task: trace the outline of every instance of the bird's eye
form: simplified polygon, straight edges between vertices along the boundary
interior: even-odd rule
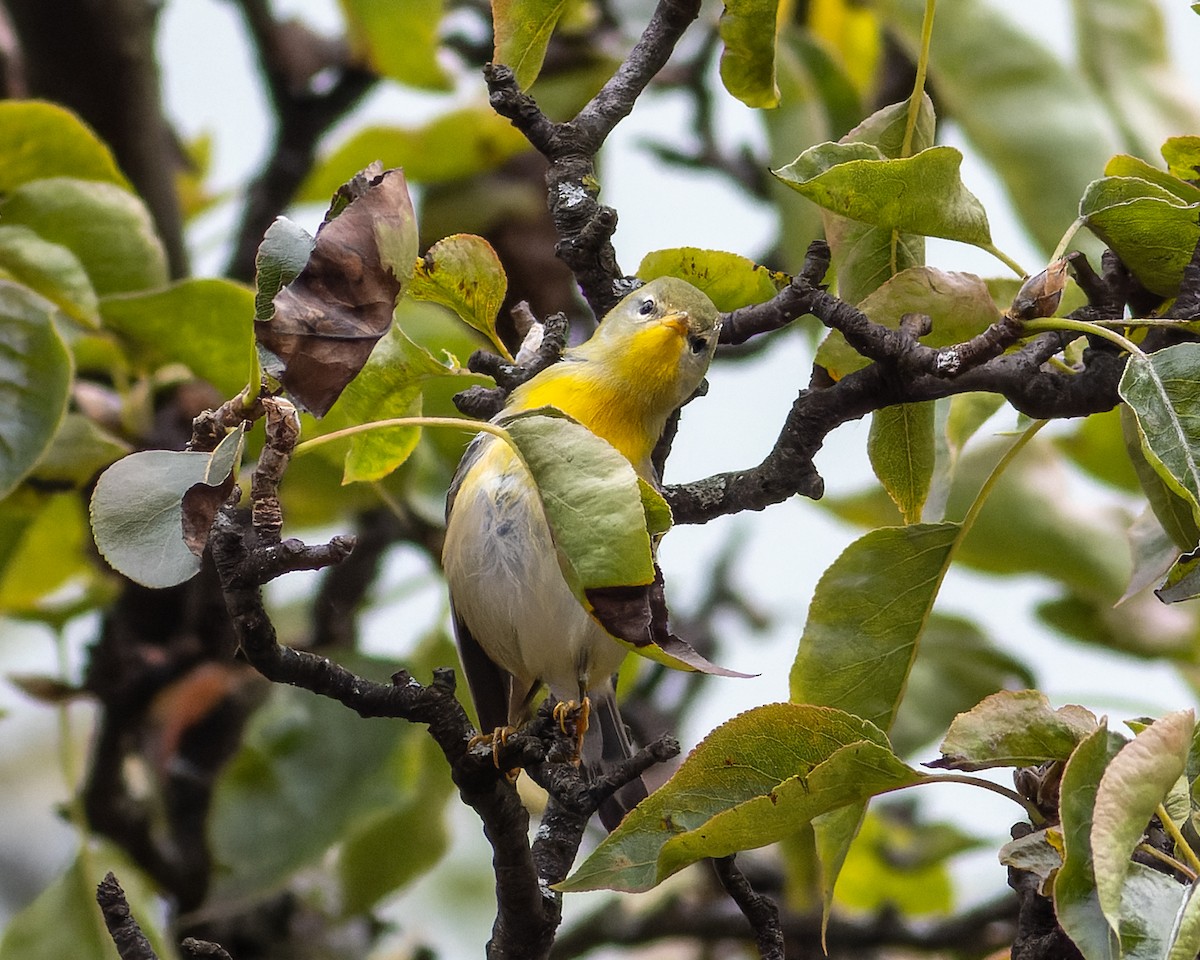
[[[707,338],[699,336],[689,336],[688,341],[691,351],[695,354],[700,354],[706,350],[709,342]]]
[[[655,310],[656,304],[653,298],[647,297],[641,303],[638,310],[639,314],[644,317],[650,316]]]

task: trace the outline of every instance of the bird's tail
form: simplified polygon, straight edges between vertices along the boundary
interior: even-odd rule
[[[616,703],[615,696],[612,692],[591,698],[591,724],[585,738],[582,757],[590,770],[603,771],[615,764],[633,756],[634,752]],[[598,811],[603,825],[610,833],[634,806],[649,794],[642,778],[638,777],[602,802]]]

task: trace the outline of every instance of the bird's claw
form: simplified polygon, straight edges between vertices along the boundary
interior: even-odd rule
[[[565,734],[571,734],[569,726],[574,725],[575,747],[572,763],[578,766],[581,761],[584,738],[589,725],[590,711],[590,700],[587,696],[583,696],[580,701],[560,701],[555,705],[553,713],[561,731]]]
[[[497,727],[490,733],[478,733],[468,741],[468,752],[478,746],[485,745],[490,747],[494,764],[497,769],[501,769],[500,754],[508,739],[517,730],[511,725]],[[505,775],[510,781],[515,781],[521,772],[519,767],[505,771]]]

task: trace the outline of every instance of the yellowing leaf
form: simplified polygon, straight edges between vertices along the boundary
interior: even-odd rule
[[[779,102],[779,89],[776,82],[775,51],[779,0],[727,0],[719,22],[719,33],[724,45],[720,61],[720,76],[727,90],[748,106],[758,108],[775,107]]]
[[[487,336],[499,353],[511,361],[511,355],[499,337],[496,328],[496,320],[507,290],[507,278],[498,256],[487,241],[478,236],[459,234],[438,241],[416,263],[409,295],[416,299],[438,303],[452,310],[467,324]]]
[[[567,0],[493,0],[492,7],[495,44],[493,61],[511,67],[521,89],[528,89],[540,72],[550,38],[555,27],[568,5]]]

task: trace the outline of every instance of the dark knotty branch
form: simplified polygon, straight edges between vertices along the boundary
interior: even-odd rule
[[[319,142],[328,129],[356,105],[377,81],[377,77],[363,66],[351,62],[346,43],[320,37],[297,21],[279,21],[274,17],[269,0],[236,0],[253,41],[278,123],[270,158],[249,187],[234,249],[226,272],[232,277],[252,282],[255,272],[255,254],[265,232],[313,167]],[[334,77],[328,86],[317,87],[314,82],[318,75]]]
[[[841,424],[891,405],[937,399],[970,391],[987,391],[1003,395],[1016,409],[1036,418],[1079,416],[1111,409],[1118,401],[1116,390],[1126,360],[1105,341],[1092,342],[1084,352],[1082,370],[1067,373],[1042,366],[1078,335],[1064,332],[1039,335],[1013,353],[1002,353],[1022,337],[1020,323],[1006,317],[967,343],[938,348],[925,347],[916,337],[927,330],[920,317],[905,318],[897,330],[871,322],[864,314],[816,285],[812,279],[823,255],[820,241],[811,247],[804,271],[773,300],[737,318],[751,334],[783,324],[796,310],[805,309],[831,328],[840,331],[857,351],[875,362],[827,387],[802,390],[790,410],[774,446],[759,466],[665,489],[676,523],[703,523],[715,517],[745,510],[759,510],[797,494],[817,498],[823,494],[823,483],[812,461],[829,433]],[[1092,301],[1076,313],[1084,320],[1119,320],[1131,291],[1126,276],[1108,260],[1104,277],[1095,276],[1080,258],[1074,264]]]
[[[149,208],[166,249],[171,275],[178,278],[187,274],[187,260],[175,176],[185,161],[163,112],[155,47],[156,18],[161,5],[147,0],[61,0],[52,4],[39,0],[8,0],[6,5],[20,42],[24,95],[60,102],[83,117],[113,150],[118,163]]]
[[[660,742],[595,781],[574,764],[553,760],[570,756],[575,740],[570,730],[562,731],[549,703],[522,729],[497,746],[476,745],[476,733],[454,695],[453,671],[435,671],[432,683],[426,687],[401,670],[388,685],[364,679],[321,656],[280,645],[262,600],[261,585],[295,569],[315,569],[342,561],[355,546],[351,538],[341,537],[318,547],[279,538],[278,486],[296,440],[289,402],[274,398],[265,401],[268,456],[261,457],[251,482],[253,504],[250,512],[237,508],[236,495],[220,509],[208,541],[240,649],[248,661],[268,680],[294,685],[337,700],[363,717],[387,717],[425,724],[445,756],[462,799],[479,814],[493,851],[498,908],[488,955],[493,958],[541,957],[547,955],[562,916],[560,899],[545,894],[545,885],[562,879],[573,860],[588,821],[604,800],[653,764],[679,751],[673,740]],[[543,821],[536,858],[528,840],[529,818],[512,783],[503,771],[524,767],[550,790],[556,814]]]
[[[493,110],[510,120],[549,161],[547,174],[548,202],[560,239],[555,252],[571,267],[588,302],[597,317],[603,316],[632,286],[618,266],[611,239],[617,225],[616,211],[599,203],[594,156],[617,123],[629,114],[641,92],[667,61],[684,30],[699,14],[699,0],[660,0],[644,32],[620,68],[573,120],[557,124],[550,121],[530,96],[521,92],[510,68],[489,64],[484,70]]]
[[[741,911],[753,930],[758,950],[762,960],[785,960],[785,941],[778,907],[769,897],[755,892],[749,881],[737,866],[735,854],[712,861],[717,876],[722,886]]]
[[[543,333],[541,343],[530,359],[514,364],[488,351],[477,350],[470,356],[467,366],[471,371],[491,376],[497,383],[497,387],[489,388],[477,385],[454,396],[454,403],[464,415],[487,420],[496,415],[504,406],[508,395],[511,391],[560,359],[566,344],[570,323],[563,313],[555,313],[543,321]]]

